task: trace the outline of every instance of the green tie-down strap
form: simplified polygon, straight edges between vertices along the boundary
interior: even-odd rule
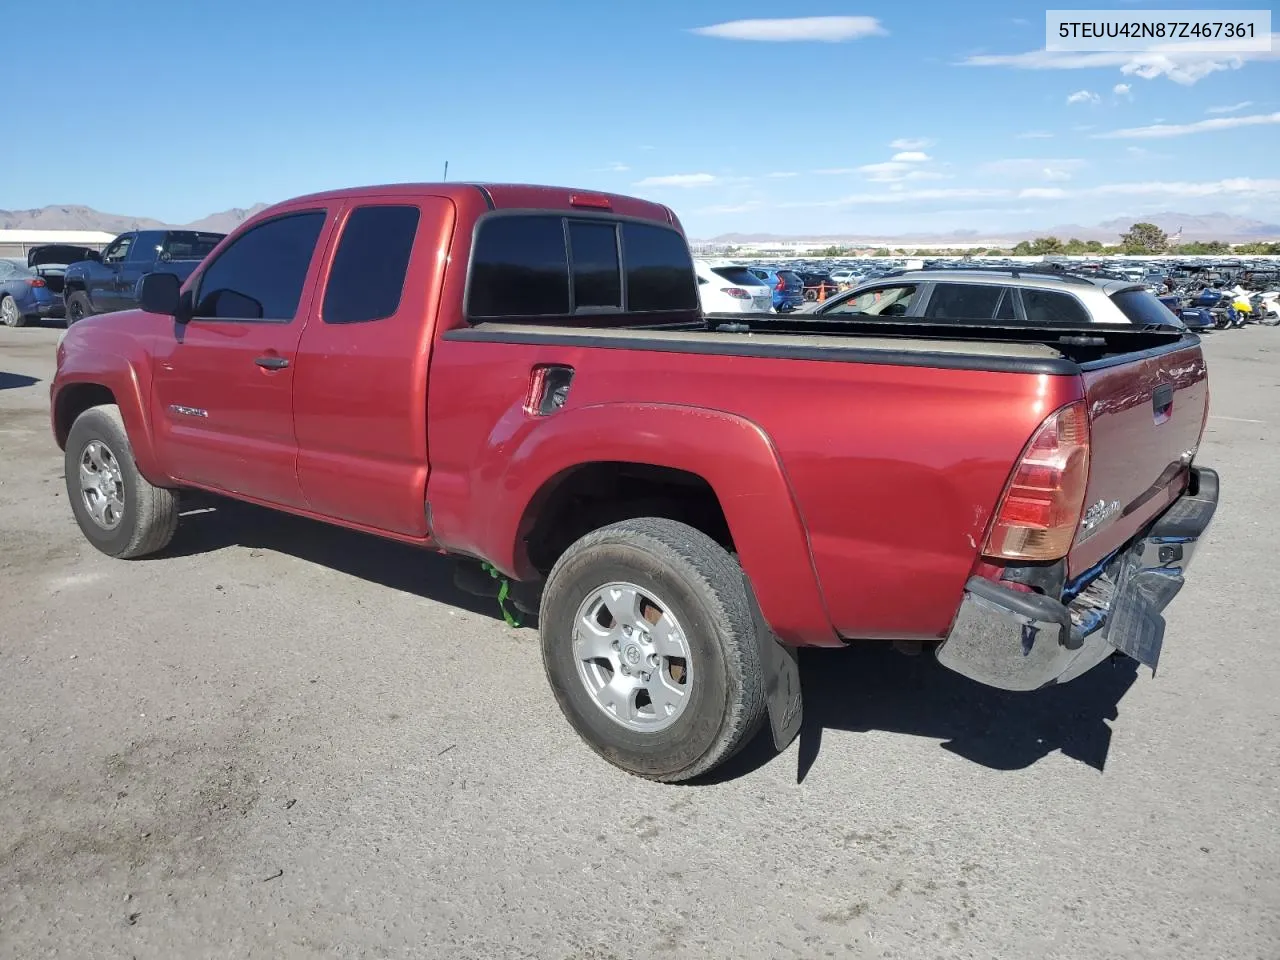
[[[510,581],[490,563],[484,561],[481,568],[493,578],[499,580],[501,584],[497,597],[499,608],[507,625],[513,627],[518,627],[522,625],[519,615],[508,608],[507,601],[510,590]]]

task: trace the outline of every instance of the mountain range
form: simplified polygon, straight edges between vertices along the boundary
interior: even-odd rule
[[[228,233],[242,222],[266,207],[265,203],[257,203],[248,208],[236,208],[212,214],[188,224],[173,224],[150,218],[100,212],[84,205],[52,205],[36,209],[22,210],[0,210],[0,229],[91,230],[115,234],[136,229],[156,229],[177,227],[223,233]]]
[[[948,242],[972,242],[981,241],[1003,246],[1044,236],[1054,236],[1064,241],[1073,238],[1113,243],[1137,221],[1154,223],[1171,236],[1180,231],[1182,242],[1201,241],[1247,242],[1280,238],[1280,225],[1223,213],[1193,214],[1174,212],[1164,212],[1134,217],[1115,218],[1095,225],[1063,224],[1044,228],[1002,231],[959,230],[942,233],[923,232],[896,234],[819,234],[797,235],[726,233],[701,242],[728,244],[780,242],[796,240],[829,241],[834,245],[856,245],[867,242],[891,244],[895,241],[916,243],[935,242],[942,247]]]
[[[761,233],[727,233],[700,241],[706,243],[736,244],[819,239],[837,245],[855,245],[861,242],[932,242],[942,246],[949,242],[988,242],[1005,246],[1042,236],[1055,236],[1063,240],[1074,238],[1115,243],[1137,218],[1123,217],[1093,225],[1063,224],[1040,229],[1001,231],[960,230],[942,233],[784,235]],[[236,208],[212,214],[188,224],[171,224],[150,218],[104,213],[83,205],[53,205],[31,210],[0,210],[0,229],[40,229],[97,230],[110,233],[120,233],[128,230],[179,227],[226,233],[267,206],[262,202],[246,208]],[[1171,236],[1181,230],[1183,241],[1213,240],[1237,243],[1280,238],[1280,225],[1223,213],[1194,214],[1165,212],[1140,217],[1144,221],[1154,223]]]

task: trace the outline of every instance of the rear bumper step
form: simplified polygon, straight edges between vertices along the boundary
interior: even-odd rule
[[[1000,689],[1024,691],[1074,679],[1118,651],[1156,670],[1162,646],[1165,624],[1162,612],[1178,593],[1197,543],[1211,523],[1218,502],[1219,478],[1215,471],[1193,467],[1187,492],[1116,554],[1086,583],[1068,589],[1061,601],[1041,594],[1019,592],[978,576],[970,579],[955,624],[935,653],[941,664],[974,680]]]

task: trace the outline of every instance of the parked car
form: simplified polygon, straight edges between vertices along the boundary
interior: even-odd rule
[[[772,289],[745,267],[732,264],[712,264],[698,259],[695,263],[700,301],[703,313],[769,312],[772,308]]]
[[[1179,319],[1138,281],[1082,277],[1056,270],[1040,272],[1025,269],[995,270],[909,270],[867,282],[823,304],[809,305],[806,315],[878,317],[954,323],[985,321],[1038,327],[1087,326],[1095,324],[1181,326]]]
[[[62,316],[63,298],[53,291],[48,281],[35,269],[22,262],[9,259],[0,259],[0,322],[9,327],[20,327],[33,320]]]
[[[788,312],[802,307],[805,302],[803,283],[799,275],[789,269],[751,267],[751,272],[759,279],[772,288],[773,307],[778,312]]]
[[[161,552],[176,532],[182,491],[206,490],[458,557],[461,584],[496,593],[506,615],[537,609],[543,670],[566,719],[592,748],[625,771],[661,781],[684,781],[724,763],[768,717],[776,745],[796,735],[802,708],[794,649],[871,638],[929,643],[944,666],[999,689],[1031,690],[1078,676],[1118,651],[1155,669],[1170,603],[1217,505],[1217,474],[1195,465],[1209,397],[1200,340],[1183,329],[1100,322],[1090,337],[1063,336],[1061,328],[962,323],[886,338],[882,320],[745,315],[738,324],[707,324],[699,308],[695,270],[678,218],[656,202],[556,188],[450,183],[339,190],[281,203],[244,222],[186,281],[158,272],[141,279],[141,309],[94,317],[69,327],[59,345],[50,399],[53,436],[63,450],[68,503],[87,541],[109,556],[132,559]],[[374,636],[362,655],[382,656]]]
[[[66,268],[64,292],[68,325],[95,314],[137,307],[138,302],[138,281],[144,276],[154,272],[170,273],[182,279],[188,276],[225,235],[218,233],[183,230],[148,230],[121,234],[106,249],[100,258],[85,259]]]
[[[839,285],[830,274],[823,272],[796,270],[797,275],[801,278],[803,286],[803,296],[806,301],[821,301],[836,294],[839,289]]]

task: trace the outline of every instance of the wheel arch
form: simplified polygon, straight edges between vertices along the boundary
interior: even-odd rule
[[[545,527],[541,510],[554,505],[566,486],[587,471],[631,474],[662,487],[684,483],[708,527],[723,519],[723,533],[736,553],[768,623],[783,640],[793,644],[838,645],[819,582],[804,520],[771,439],[755,422],[721,411],[675,404],[599,404],[567,410],[537,421],[512,444],[488,449],[486,459],[473,470],[470,492],[469,524],[484,530],[472,545],[475,553],[518,580],[538,579],[548,557],[529,553],[529,537]],[[448,530],[440,530],[442,543],[449,543]]]

